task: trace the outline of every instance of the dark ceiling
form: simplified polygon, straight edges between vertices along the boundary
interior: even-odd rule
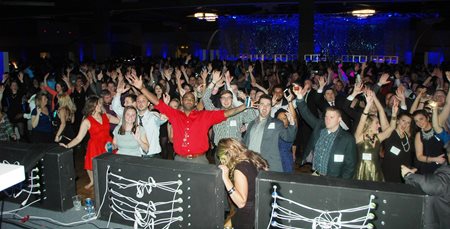
[[[184,23],[193,19],[188,17],[198,10],[205,10],[217,12],[219,15],[278,14],[284,14],[297,13],[302,1],[279,1],[249,0],[245,1],[233,0],[222,0],[196,1],[190,0],[160,1],[138,0],[81,0],[77,1],[73,0],[0,0],[0,22],[31,19],[45,19],[78,22],[97,20],[99,15],[103,14],[108,17],[109,21],[116,22],[153,22],[164,21],[178,23]],[[315,10],[319,13],[344,13],[356,9],[366,8],[370,7],[375,9],[379,12],[437,12],[446,16],[450,10],[450,1],[438,0],[375,0],[371,1],[357,0],[340,1],[330,0],[315,0]]]

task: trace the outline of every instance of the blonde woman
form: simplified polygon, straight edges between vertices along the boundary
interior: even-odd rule
[[[54,141],[57,142],[67,143],[71,141],[75,136],[72,126],[75,120],[74,116],[76,109],[76,107],[72,100],[70,96],[66,94],[58,95],[58,109],[53,116],[54,116],[54,122],[58,128],[55,137]]]
[[[224,138],[219,141],[218,146],[218,154],[221,164],[219,167],[222,171],[222,178],[226,189],[232,201],[238,208],[237,212],[231,219],[233,227],[241,229],[250,228],[254,228],[255,210],[254,202],[255,200],[255,181],[259,170],[268,170],[268,162],[258,154],[250,150],[242,143],[232,138]]]
[[[47,93],[43,92],[39,92],[35,97],[36,108],[32,110],[31,114],[32,134],[32,143],[49,143],[53,142],[53,135],[52,116],[52,112],[50,106],[48,106],[48,102]]]
[[[396,125],[396,117],[398,110],[398,103],[396,99],[392,108],[392,113],[390,125],[386,130],[379,132],[381,127],[380,122],[377,116],[369,113],[370,109],[374,104],[375,95],[371,91],[366,94],[367,102],[355,133],[355,138],[359,156],[359,160],[355,174],[355,178],[359,180],[380,181],[384,181],[384,177],[381,170],[379,156],[381,149],[381,142],[388,138],[395,129]],[[384,110],[378,110],[379,116],[385,116]]]

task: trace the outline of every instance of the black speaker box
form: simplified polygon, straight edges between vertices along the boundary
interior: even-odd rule
[[[286,174],[271,172],[262,172],[257,176],[256,189],[256,217],[255,222],[256,228],[379,228],[406,228],[410,229],[419,228],[430,228],[425,223],[428,218],[425,209],[430,203],[429,198],[420,190],[404,184],[348,180],[326,177],[319,177],[303,174]]]
[[[75,173],[72,149],[68,149],[55,145],[51,145],[45,151],[45,155],[42,162],[44,176],[43,177],[45,191],[44,194],[45,201],[42,202],[42,207],[47,209],[59,211],[65,211],[73,207],[72,197],[77,194],[76,193]]]
[[[100,212],[100,219],[107,220],[111,217],[111,221],[118,223],[129,225],[137,224],[138,228],[203,228],[207,229],[216,228],[223,228],[224,222],[224,187],[221,177],[220,169],[213,165],[198,164],[181,162],[150,158],[145,158],[111,154],[104,154],[94,159],[94,168],[96,207]],[[143,220],[135,220],[139,217]]]
[[[8,200],[15,202],[22,203],[28,198],[27,204],[35,200],[41,199],[32,206],[58,211],[64,211],[73,207],[72,198],[76,193],[75,174],[73,159],[73,153],[71,149],[66,149],[55,144],[35,144],[14,143],[10,144],[0,144],[0,161],[8,161],[8,163],[15,163],[17,162],[25,167],[26,180],[8,189],[3,193],[8,196]],[[32,193],[28,199],[29,194],[24,192],[17,196],[21,189],[40,193]],[[33,179],[33,184],[35,187],[31,189],[31,179]],[[32,173],[34,178],[30,177]]]

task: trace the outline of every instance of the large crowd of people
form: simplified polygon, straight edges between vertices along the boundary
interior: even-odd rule
[[[258,170],[294,173],[296,168],[310,163],[313,175],[384,182],[405,183],[405,167],[426,177],[448,166],[448,133],[450,126],[450,95],[449,91],[450,71],[443,66],[373,63],[346,63],[330,62],[308,63],[297,61],[290,62],[226,60],[202,61],[187,55],[179,58],[157,59],[113,60],[102,63],[95,62],[36,65],[26,66],[3,74],[0,90],[1,109],[0,116],[0,142],[17,141],[39,143],[57,143],[69,149],[80,144],[86,153],[85,164],[90,180],[85,188],[93,187],[92,158],[107,152],[141,157],[151,157],[196,163],[217,163],[223,172],[223,180],[231,200],[239,208],[232,224],[246,228],[253,222],[241,214],[254,214],[254,180]]]

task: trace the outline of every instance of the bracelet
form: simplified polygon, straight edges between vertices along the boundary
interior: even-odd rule
[[[369,116],[369,113],[364,113],[364,112],[361,114]]]
[[[391,120],[395,120],[393,121],[397,120],[397,117],[396,116],[392,116],[391,119]]]
[[[403,177],[405,178],[409,175],[413,173],[409,172],[407,172]]]
[[[235,192],[235,187],[234,186],[229,190],[227,191],[229,195],[230,195]]]

